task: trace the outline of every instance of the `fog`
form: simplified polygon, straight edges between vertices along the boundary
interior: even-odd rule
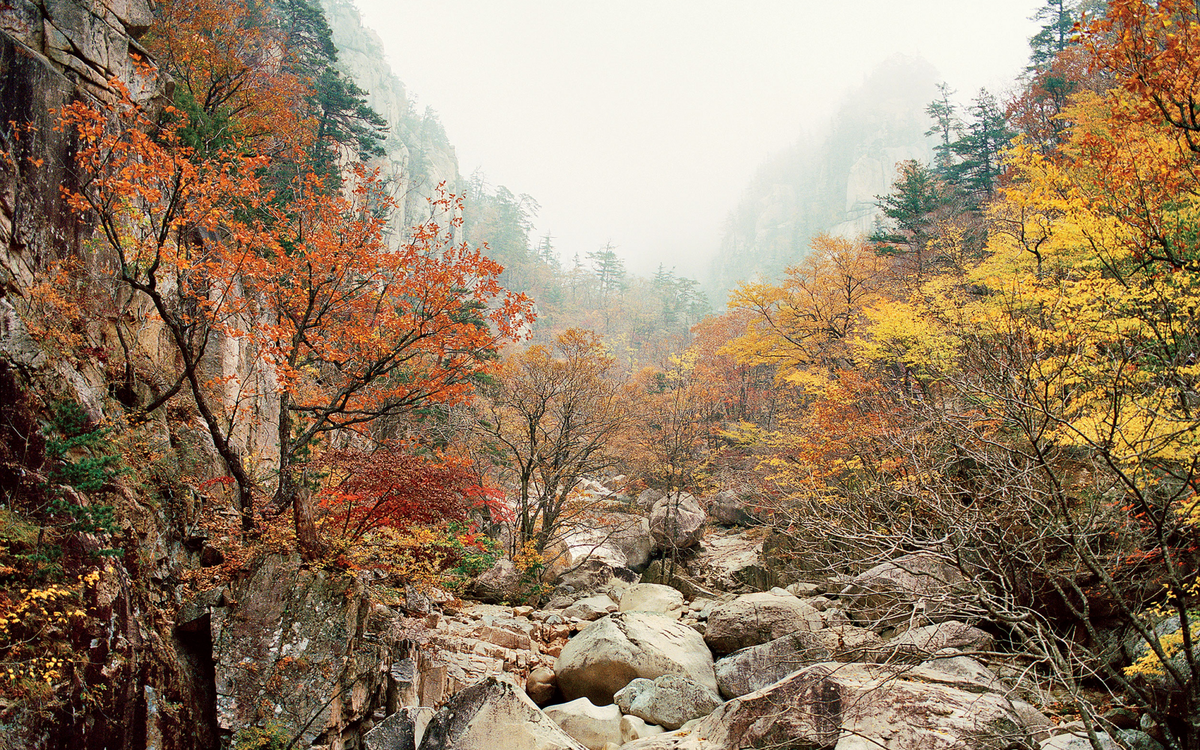
[[[700,277],[719,242],[724,221],[763,161],[801,139],[819,134],[846,91],[858,86],[876,65],[897,52],[926,58],[966,103],[982,85],[998,93],[1009,89],[1026,64],[1038,0],[855,0],[835,3],[806,0],[439,0],[356,0],[366,24],[381,36],[391,66],[419,104],[436,110],[456,150],[463,175],[482,169],[489,183],[530,195],[542,205],[536,221],[539,234],[550,233],[562,258],[585,254],[612,242],[632,272],[646,274],[662,263],[687,276]]]

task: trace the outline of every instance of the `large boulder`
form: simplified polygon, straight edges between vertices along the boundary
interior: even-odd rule
[[[781,681],[756,692],[729,701],[685,731],[661,735],[625,745],[621,750],[717,750],[758,747],[833,748],[840,750],[910,750],[961,750],[965,748],[994,748],[1031,747],[1031,741],[1007,699],[995,693],[983,691],[974,682],[960,683],[948,675],[918,667],[905,669],[869,664],[821,663],[806,668]]]
[[[711,522],[724,526],[752,526],[756,520],[741,497],[734,490],[725,490],[707,500],[707,512]]]
[[[962,610],[955,594],[967,581],[957,567],[945,558],[929,553],[913,553],[876,566],[856,576],[843,592],[843,598],[847,600],[849,613],[860,624],[878,630],[916,621],[920,624],[935,623],[951,619]]]
[[[532,702],[520,688],[506,679],[488,677],[454,695],[430,720],[418,750],[494,750],[501,745],[507,750],[584,750],[584,746],[572,738]]]
[[[623,713],[632,715],[669,730],[679,729],[687,721],[709,715],[721,702],[720,698],[710,689],[680,675],[664,675],[652,681],[641,678],[633,680],[624,688],[615,694],[614,701]]]
[[[956,620],[911,629],[884,644],[878,653],[878,660],[919,663],[926,660],[943,651],[992,651],[995,647],[995,639],[991,634]]]
[[[501,558],[495,562],[493,566],[476,578],[469,586],[467,592],[471,597],[485,603],[498,604],[518,601],[523,597],[525,586],[523,574],[512,561]]]
[[[636,677],[654,679],[666,674],[683,675],[716,692],[717,688],[711,653],[700,635],[693,629],[664,616],[637,612],[618,612],[590,624],[564,647],[555,664],[559,687],[567,700],[585,696],[600,706],[612,703],[613,695]]]
[[[416,750],[420,744],[427,725],[435,712],[431,707],[403,707],[387,717],[363,736],[365,750]]]
[[[882,644],[881,638],[872,631],[851,626],[841,626],[812,632],[802,631],[789,634],[765,643],[738,651],[717,661],[715,667],[720,694],[727,699],[754,692],[812,664],[831,661],[853,662],[867,660]]]
[[[686,560],[687,571],[704,587],[717,591],[744,592],[762,591],[771,587],[773,580],[763,559],[763,540],[757,535],[740,531],[710,530],[704,537],[697,552]]]
[[[578,699],[546,708],[544,712],[552,719],[570,736],[591,750],[602,750],[608,742],[622,744],[621,727],[622,711],[615,705],[597,706],[585,697]]]
[[[684,609],[683,593],[669,586],[652,583],[640,583],[632,586],[624,592],[618,609],[623,612],[638,611],[658,613],[678,620]]]
[[[649,519],[641,515],[621,512],[602,512],[589,515],[586,524],[578,524],[562,535],[565,567],[573,567],[587,559],[601,560],[615,567],[622,567],[640,571],[648,564],[652,550]]]
[[[656,502],[650,513],[649,520],[651,537],[656,550],[683,550],[696,546],[703,536],[707,515],[696,498],[688,493],[679,492],[667,495]]]
[[[571,618],[577,618],[583,620],[592,621],[618,610],[618,605],[606,594],[598,594],[580,600],[563,610],[562,617]]]
[[[715,654],[726,654],[775,639],[796,631],[814,631],[824,627],[819,611],[792,595],[761,592],[744,595],[713,608],[709,614],[704,639]]]

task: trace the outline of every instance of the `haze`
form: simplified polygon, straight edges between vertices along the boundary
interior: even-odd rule
[[[1042,3],[1035,0],[859,0],[837,3],[812,1],[620,0],[450,0],[437,3],[389,0],[357,0],[364,22],[381,36],[391,66],[421,107],[431,106],[441,118],[465,176],[482,169],[489,183],[530,195],[541,204],[536,231],[551,234],[561,257],[584,256],[611,241],[631,272],[649,274],[661,263],[688,277],[700,278],[720,239],[722,225],[757,168],[771,155],[820,130],[842,99],[880,62],[897,53],[920,56],[932,63],[965,104],[981,86],[1004,94],[1028,61],[1027,40],[1038,28],[1030,18]]]

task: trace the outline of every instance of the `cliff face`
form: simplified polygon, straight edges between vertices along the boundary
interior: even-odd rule
[[[380,166],[395,188],[395,194],[402,197],[402,210],[394,221],[395,228],[403,230],[429,217],[428,200],[441,185],[450,193],[461,195],[463,183],[458,171],[457,156],[435,114],[430,111],[418,113],[404,86],[387,64],[381,40],[375,32],[363,26],[359,13],[350,0],[321,0],[338,52],[338,67],[367,93],[367,103],[388,122],[390,128],[384,146],[387,155]]]
[[[813,237],[824,232],[852,238],[871,232],[877,215],[876,196],[888,193],[896,176],[896,163],[911,159],[929,161],[932,151],[925,133],[929,125],[924,106],[935,97],[936,72],[922,60],[895,56],[881,65],[844,103],[819,143],[799,145],[764,165],[728,221],[721,248],[713,262],[709,292],[710,299],[721,299],[739,280],[752,280],[758,273],[773,278],[804,256]]]

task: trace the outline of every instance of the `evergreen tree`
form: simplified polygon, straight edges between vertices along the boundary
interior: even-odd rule
[[[1073,29],[1077,18],[1078,2],[1071,0],[1047,0],[1044,6],[1037,11],[1032,20],[1043,22],[1042,29],[1030,39],[1031,56],[1029,68],[1031,72],[1045,70],[1059,54],[1072,44]]]
[[[588,253],[588,258],[593,264],[593,269],[598,281],[601,300],[606,301],[611,293],[623,289],[625,280],[626,272],[623,261],[616,255],[614,246],[609,242],[602,250]]]
[[[957,114],[957,105],[950,99],[954,92],[947,83],[938,83],[939,98],[929,104],[926,108],[926,113],[933,119],[934,124],[924,135],[929,136],[936,136],[939,142],[934,148],[936,155],[936,169],[939,175],[944,175],[950,168],[954,161],[953,143],[958,140],[962,132],[962,123]]]
[[[959,186],[974,202],[981,203],[991,198],[997,189],[1001,172],[1001,152],[1009,143],[1014,134],[1008,128],[1005,116],[995,97],[982,88],[967,111],[971,119],[966,125],[961,137],[949,146],[957,158],[956,162],[948,167],[945,173],[947,181]]]

